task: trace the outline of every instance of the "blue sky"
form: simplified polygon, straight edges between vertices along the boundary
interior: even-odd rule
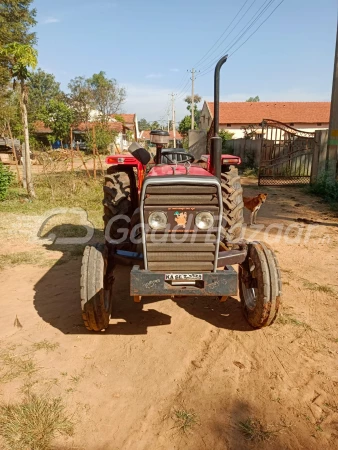
[[[188,69],[194,67],[201,70],[195,84],[195,92],[210,101],[213,96],[213,72],[204,74],[208,68],[213,66],[213,60],[229,48],[262,6],[271,4],[264,14],[230,51],[235,50],[259,25],[282,0],[240,0],[236,1],[216,0],[209,1],[173,0],[167,2],[151,0],[35,0],[33,5],[37,8],[37,27],[39,65],[42,69],[54,74],[65,90],[70,79],[79,75],[89,76],[102,70],[111,78],[116,78],[127,90],[127,99],[122,112],[137,113],[138,117],[153,120],[166,117],[170,92],[178,93],[176,104],[177,121],[185,115],[184,94],[190,90]],[[330,101],[337,20],[337,0],[284,0],[277,10],[248,41],[228,61],[222,70],[221,83],[221,99],[225,101],[243,101],[250,96],[259,95],[262,101]],[[212,47],[224,32],[223,36],[216,46]],[[229,26],[243,6],[242,10],[230,27]]]

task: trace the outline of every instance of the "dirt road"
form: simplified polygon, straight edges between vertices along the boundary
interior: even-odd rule
[[[319,199],[305,194],[298,188],[267,188],[268,200],[259,213],[257,228],[247,228],[247,238],[267,240],[276,251],[281,266],[284,286],[283,313],[272,327],[260,330],[252,330],[244,320],[237,296],[222,304],[213,298],[146,299],[140,304],[134,304],[128,294],[128,268],[119,267],[116,273],[115,295],[116,303],[109,331],[93,335],[86,331],[80,317],[79,289],[80,257],[46,249],[24,241],[20,246],[10,237],[2,239],[1,253],[22,251],[43,252],[46,259],[54,259],[52,266],[18,265],[0,271],[1,306],[0,325],[0,350],[11,351],[14,356],[30,355],[38,369],[28,378],[38,392],[62,397],[76,424],[74,438],[56,440],[55,449],[126,450],[158,450],[191,449],[237,450],[255,448],[276,450],[285,449],[332,449],[338,447],[338,361],[337,298],[338,218]],[[27,376],[23,374],[8,382],[0,382],[0,400],[6,402],[21,398],[20,388],[27,382]],[[248,441],[240,429],[240,424],[251,418],[255,422],[260,421],[267,435],[248,432],[254,441]],[[255,194],[263,190],[246,178],[245,195]],[[12,326],[17,315],[22,328]],[[51,345],[33,345],[44,340]],[[260,438],[269,437],[268,441],[256,442]],[[183,424],[182,417],[192,419]]]

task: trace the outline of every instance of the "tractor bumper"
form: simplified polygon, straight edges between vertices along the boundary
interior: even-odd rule
[[[141,270],[139,266],[135,265],[131,271],[130,286],[130,295],[135,297],[148,296],[223,296],[237,295],[237,272],[230,266],[226,266],[223,270],[219,270],[214,273],[190,274],[180,274],[183,278],[177,281],[176,274],[169,274],[154,272],[146,270]],[[194,278],[202,278],[195,281]]]

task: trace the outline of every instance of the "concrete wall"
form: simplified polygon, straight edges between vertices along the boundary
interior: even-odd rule
[[[325,172],[327,155],[328,149],[328,129],[324,130],[315,130],[315,147],[313,157],[311,175],[311,183],[314,183],[318,178],[322,177]]]
[[[206,154],[207,152],[207,134],[205,131],[197,130],[190,130],[189,133],[189,148],[188,152],[194,155],[196,160],[200,159],[202,155]]]
[[[262,143],[260,139],[252,140],[242,138],[240,139],[235,139],[227,141],[227,147],[231,153],[241,158],[243,163],[251,165],[258,167],[259,165],[261,153],[261,147]]]

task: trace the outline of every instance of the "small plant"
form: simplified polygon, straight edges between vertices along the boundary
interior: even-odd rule
[[[287,324],[295,326],[302,327],[307,330],[309,330],[311,329],[310,325],[309,325],[304,322],[300,321],[297,319],[288,314],[280,314],[276,321],[276,323],[278,323],[282,325],[287,325]]]
[[[4,166],[2,162],[0,162],[0,201],[4,201],[8,194],[9,185],[10,186],[14,178],[14,174],[6,167]]]
[[[182,410],[184,409],[180,410],[175,410],[172,418],[175,422],[175,428],[176,428],[181,432],[186,434],[189,430],[191,430],[194,426],[198,424],[198,419],[197,414],[193,411]]]
[[[11,352],[0,352],[0,382],[5,383],[9,382],[15,379],[25,375],[30,375],[37,370],[34,360],[28,356],[20,356],[16,355]]]
[[[304,287],[309,290],[326,293],[326,294],[333,295],[334,297],[335,293],[334,289],[329,286],[325,285],[318,285],[320,284],[310,282],[306,280],[306,281],[303,282]]]
[[[42,349],[47,351],[45,352],[48,352],[56,350],[59,346],[60,345],[58,342],[54,343],[52,343],[45,339],[45,340],[38,342],[37,342],[33,344],[33,348],[36,350],[40,350]]]
[[[51,399],[37,396],[32,394],[25,397],[22,402],[14,404],[0,405],[0,435],[10,450],[24,450],[28,449],[43,450],[50,448],[53,439],[59,435],[72,436],[74,429],[74,425],[66,413],[61,398]]]
[[[261,442],[270,440],[276,436],[276,431],[270,430],[268,428],[264,427],[262,423],[257,419],[248,418],[247,420],[238,423],[238,428],[247,440],[254,442]]]

